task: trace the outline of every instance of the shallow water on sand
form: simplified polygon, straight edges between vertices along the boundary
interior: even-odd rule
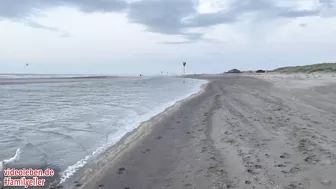
[[[57,167],[61,170],[63,179],[67,178],[80,167],[110,146],[116,143],[123,136],[138,126],[140,122],[147,120],[172,105],[177,101],[187,97],[199,91],[201,86],[205,81],[187,79],[185,84],[182,79],[157,77],[153,78],[85,79],[75,82],[0,85],[0,160],[7,159],[13,156],[17,148],[21,147],[21,157],[18,163],[21,165]]]

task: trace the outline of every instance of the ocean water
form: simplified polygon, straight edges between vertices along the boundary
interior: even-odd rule
[[[18,79],[23,78],[21,79],[28,78],[26,79],[33,78],[54,78],[75,77],[88,77],[97,76],[95,75],[86,75],[72,74],[74,75],[66,74],[0,74],[0,79],[14,79],[14,78]]]
[[[201,86],[206,81],[187,79],[185,84],[182,78],[158,77],[150,78],[123,78],[87,79],[75,82],[47,83],[0,85],[0,160],[8,159],[14,155],[17,148],[21,148],[21,156],[18,163],[25,165],[44,165],[50,167],[56,167],[60,169],[61,183],[70,177],[73,173],[100,154],[107,148],[120,140],[123,136],[137,127],[140,123],[149,119],[175,103],[199,91]]]

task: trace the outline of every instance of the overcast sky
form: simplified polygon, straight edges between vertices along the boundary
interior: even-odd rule
[[[178,73],[182,73],[182,62],[187,61],[187,73],[218,73],[234,68],[246,70],[255,69],[270,69],[282,66],[307,64],[336,61],[336,3],[332,0],[132,0],[0,0],[0,73],[36,73],[131,74],[156,74],[162,71]],[[29,62],[28,68],[24,65]]]

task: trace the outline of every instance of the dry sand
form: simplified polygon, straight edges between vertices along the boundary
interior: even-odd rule
[[[105,189],[159,189],[164,188],[171,189],[254,188],[258,189],[269,188],[276,188],[293,189],[297,188],[328,189],[336,188],[336,79],[331,76],[322,81],[318,78],[299,78],[286,75],[267,75],[260,75],[194,76],[203,79],[207,79],[211,81],[203,92],[162,114],[157,116],[124,139],[119,145],[118,150],[112,150],[89,169],[73,178],[65,188]]]

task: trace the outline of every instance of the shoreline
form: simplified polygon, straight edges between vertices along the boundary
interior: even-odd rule
[[[110,144],[114,144],[125,132],[133,129],[133,125],[138,125],[139,123],[144,124],[147,120],[159,113],[164,112],[172,105],[176,106],[176,104],[187,97],[193,96],[202,91],[200,88],[201,84],[205,82],[202,81],[190,80],[190,84],[182,85],[182,81],[179,83],[185,92],[174,93],[177,95],[170,96],[166,101],[168,103],[155,103],[158,105],[154,107],[150,105],[151,109],[146,108],[151,112],[141,117],[138,116],[134,117],[135,122],[129,122],[132,126],[120,133],[117,137],[113,138],[111,136],[111,143],[107,142],[109,145],[106,145],[106,147],[110,146]],[[57,164],[53,164],[48,161],[46,164],[40,165],[38,161],[37,165],[32,165],[28,164],[26,165],[16,164],[12,166],[17,166],[17,168],[24,167],[44,167],[49,165],[53,169],[57,170],[56,172],[61,174],[52,178],[48,179],[48,183],[51,183],[50,180],[54,179],[57,181],[52,183],[52,187],[56,186],[58,181],[64,178],[63,172],[67,176],[69,172],[71,176],[72,170],[76,171],[77,169],[76,167],[77,165],[76,161],[72,164],[62,166]],[[83,161],[87,161],[89,166],[92,161],[93,165],[96,157],[100,158],[102,153],[101,152],[105,150],[105,145],[103,150],[98,149],[98,154],[91,158],[91,156],[89,159],[83,158],[79,160],[81,158],[75,160]],[[97,80],[95,82],[99,82],[105,81],[109,82],[109,80]],[[87,171],[86,170],[82,170],[82,173]],[[132,77],[131,79],[125,79],[133,81]],[[87,156],[91,155],[90,151]],[[125,80],[121,77],[121,81]],[[134,78],[138,79],[142,80],[142,78]],[[79,167],[80,167],[84,164],[80,164]],[[67,172],[68,167],[70,171]],[[88,81],[94,81],[92,80],[85,80]],[[204,88],[204,84],[203,86],[201,88]],[[171,101],[168,100],[171,99]],[[57,175],[59,174],[54,174]]]
[[[267,78],[258,78],[246,76],[209,75],[195,78],[200,79],[206,79],[210,81],[201,93],[170,108],[143,125],[122,140],[115,151],[110,149],[85,172],[68,182],[65,188],[96,189],[122,188],[126,189],[171,188],[193,189],[216,188],[216,189],[231,188],[243,189],[252,188],[319,188],[324,189],[335,188],[336,180],[332,175],[336,175],[336,146],[333,140],[336,133],[336,129],[331,126],[336,122],[336,102],[336,80],[326,83],[317,79],[315,83],[302,79],[299,83],[297,78],[289,78],[285,80],[277,77]]]
[[[94,157],[93,161],[88,162],[84,166],[80,168],[71,176],[61,183],[56,184],[56,186],[53,182],[51,186],[57,187],[58,186],[62,186],[62,188],[78,188],[79,183],[88,183],[93,178],[101,176],[101,172],[105,169],[105,172],[112,163],[126,152],[131,150],[134,146],[137,143],[150,134],[153,130],[153,126],[159,122],[166,117],[169,116],[175,112],[180,108],[182,104],[202,94],[205,90],[209,82],[200,85],[198,92],[188,95],[180,100],[176,101],[173,105],[169,106],[159,113],[153,116],[147,120],[140,122],[138,126],[133,130],[129,132],[125,135],[116,143],[104,150],[104,152],[96,157]],[[203,78],[199,80],[204,80]],[[85,184],[82,186],[86,186]]]
[[[100,180],[106,176],[110,174],[111,169],[115,169],[119,162],[126,154],[134,152],[139,150],[138,146],[143,144],[143,141],[149,138],[152,140],[160,140],[165,136],[160,136],[156,137],[156,133],[158,129],[156,127],[166,121],[171,117],[173,117],[177,114],[182,111],[184,106],[198,98],[202,98],[208,90],[209,85],[211,85],[212,79],[217,78],[219,75],[205,75],[209,78],[189,77],[189,79],[193,79],[204,80],[208,82],[203,84],[202,84],[198,93],[193,94],[188,97],[183,99],[176,102],[171,106],[167,108],[162,112],[154,116],[148,120],[143,122],[136,128],[132,131],[128,133],[124,136],[117,143],[110,147],[98,158],[93,162],[88,163],[88,164],[78,171],[73,176],[68,179],[64,183],[55,187],[60,187],[69,189],[78,188],[88,189],[95,188],[104,188],[105,184],[99,184]],[[140,153],[144,154],[148,153],[152,150],[148,149],[142,149]],[[123,171],[124,167],[120,167],[117,174],[123,174],[119,171]],[[174,130],[174,128],[169,128],[170,131]],[[209,135],[209,130],[206,135]],[[107,187],[110,187],[115,185],[111,185]],[[184,135],[184,131],[182,134]]]

